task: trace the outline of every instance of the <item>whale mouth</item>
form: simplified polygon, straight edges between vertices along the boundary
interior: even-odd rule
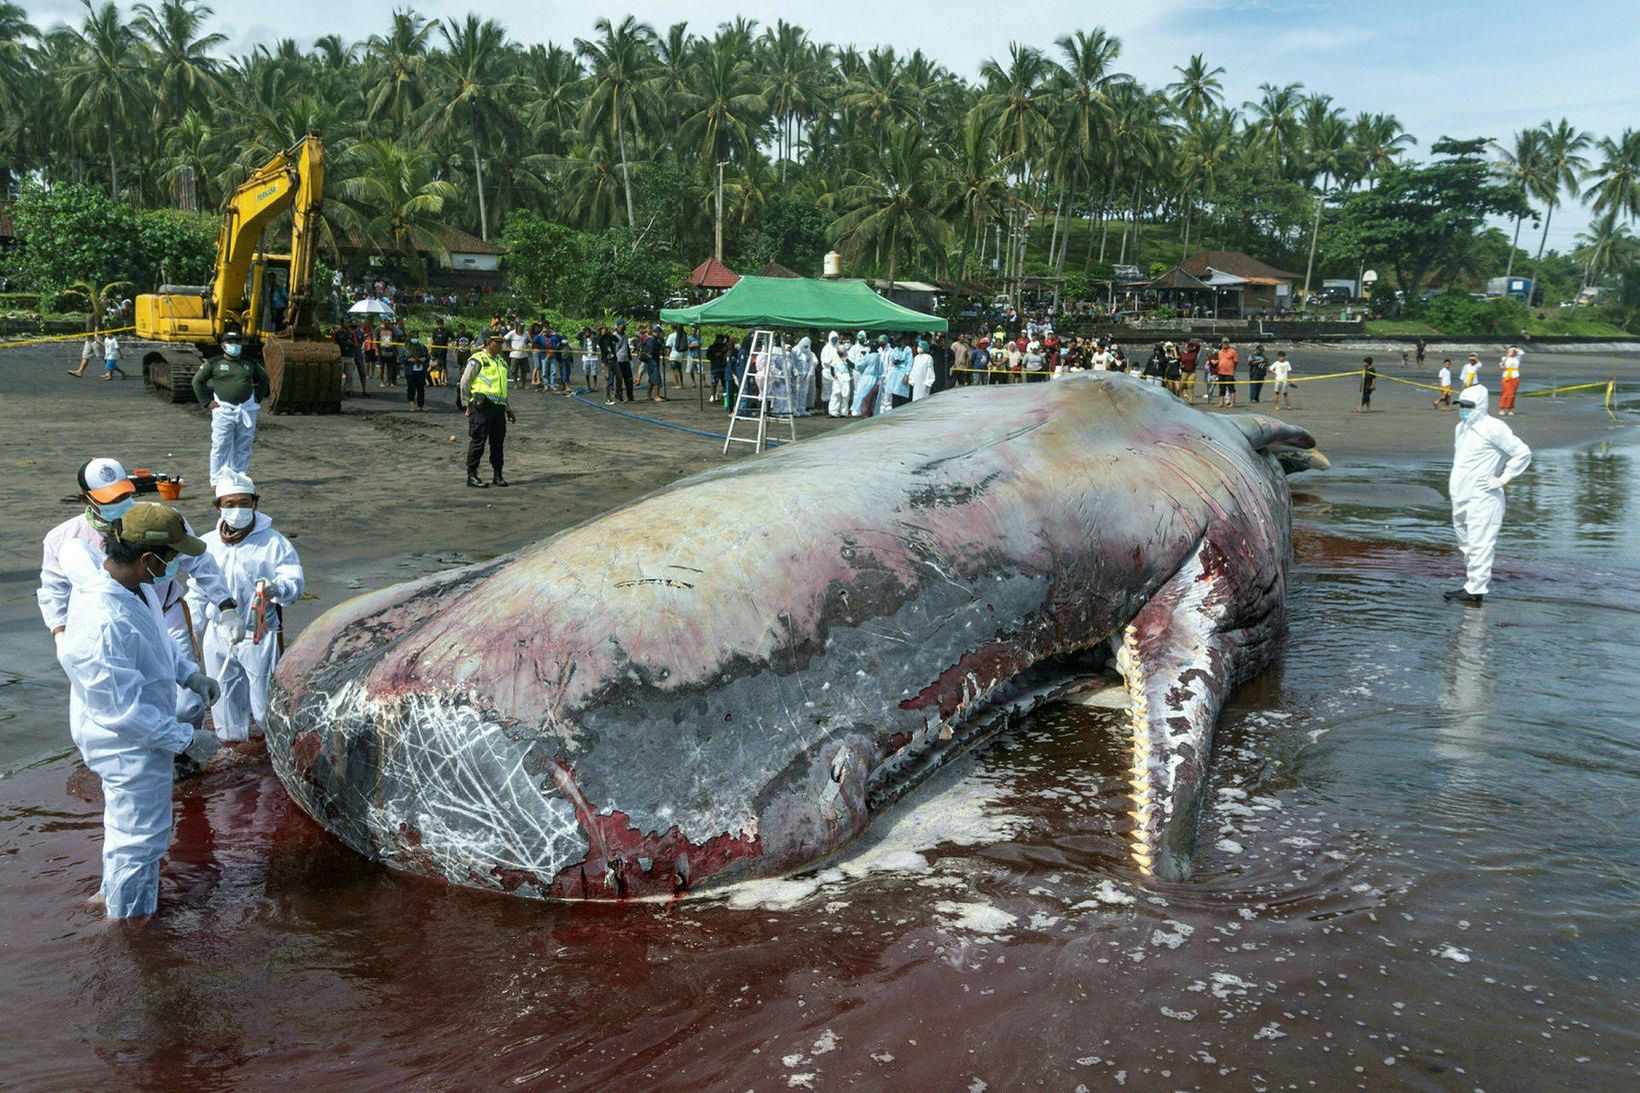
[[[1081,648],[1047,657],[1021,672],[982,701],[962,710],[959,718],[932,720],[913,733],[873,769],[866,783],[866,801],[873,814],[894,803],[948,763],[1005,730],[1019,717],[1078,688],[1083,682],[1107,668],[1112,660],[1106,637]]]

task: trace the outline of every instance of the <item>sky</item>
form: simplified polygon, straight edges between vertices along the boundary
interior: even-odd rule
[[[1030,4],[913,0],[693,0],[685,4],[637,0],[611,5],[594,0],[573,4],[544,0],[419,0],[409,5],[430,18],[463,17],[470,9],[495,19],[525,44],[590,36],[595,18],[633,15],[661,30],[682,18],[700,35],[737,16],[753,14],[762,26],[784,19],[802,26],[817,40],[868,47],[887,43],[904,52],[917,47],[963,77],[973,79],[985,58],[1005,58],[1010,40],[1051,49],[1055,37],[1101,25],[1124,43],[1118,67],[1152,87],[1167,84],[1194,52],[1227,70],[1221,78],[1230,104],[1255,99],[1261,84],[1295,82],[1330,95],[1345,111],[1393,113],[1418,140],[1417,155],[1439,136],[1507,138],[1518,129],[1563,117],[1600,138],[1640,124],[1640,87],[1635,60],[1640,54],[1640,20],[1634,0],[1491,0],[1122,0],[1031,0]],[[288,36],[305,45],[328,32],[359,40],[385,28],[391,11],[405,3],[320,0],[214,0],[214,28],[228,36],[232,54]],[[1556,213],[1549,232],[1549,248],[1565,251],[1590,220],[1586,210],[1569,204]],[[84,18],[79,0],[20,0],[38,26]]]

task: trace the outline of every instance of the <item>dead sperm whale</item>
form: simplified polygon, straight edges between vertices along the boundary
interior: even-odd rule
[[[959,390],[785,449],[689,478],[514,554],[350,600],[310,625],[279,665],[267,734],[276,771],[299,805],[349,846],[394,868],[534,897],[611,899],[680,894],[728,879],[793,872],[850,841],[883,805],[1001,722],[1003,712],[1108,658],[1126,679],[1132,724],[1133,856],[1141,870],[1174,879],[1188,873],[1213,726],[1228,692],[1269,663],[1281,644],[1290,538],[1290,498],[1282,470],[1325,465],[1305,431],[1266,418],[1209,416],[1123,374],[1086,374],[1043,384]]]

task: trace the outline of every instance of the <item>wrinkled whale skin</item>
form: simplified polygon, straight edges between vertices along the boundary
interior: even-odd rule
[[[959,389],[776,451],[690,477],[510,555],[360,596],[329,611],[307,628],[277,667],[267,734],[275,771],[300,807],[350,847],[389,866],[475,887],[564,900],[674,896],[735,879],[799,871],[850,841],[885,802],[999,723],[995,711],[1080,657],[1109,654],[1127,681],[1133,732],[1133,856],[1142,871],[1173,879],[1187,874],[1214,723],[1229,690],[1268,664],[1281,645],[1290,539],[1290,500],[1277,449],[1314,446],[1306,432],[1265,418],[1211,417],[1127,375],[1091,373],[1040,384]]]

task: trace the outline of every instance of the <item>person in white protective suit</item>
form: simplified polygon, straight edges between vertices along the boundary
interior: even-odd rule
[[[160,861],[169,844],[172,821],[173,766],[177,755],[201,764],[220,746],[215,735],[196,729],[175,716],[175,690],[180,684],[210,703],[218,697],[217,685],[167,636],[154,581],[175,576],[181,556],[202,556],[205,544],[189,534],[180,515],[162,504],[138,503],[105,535],[104,557],[97,567],[76,570],[57,658],[71,682],[70,719],[72,737],[87,767],[101,778],[104,800],[102,879],[97,898],[111,919],[144,918],[156,911]]]
[[[832,330],[820,351],[818,361],[821,383],[820,403],[831,417],[831,403],[834,387],[834,371],[838,350],[839,334]]]
[[[1470,605],[1480,605],[1489,591],[1495,548],[1505,507],[1504,488],[1529,466],[1532,451],[1504,423],[1488,414],[1488,391],[1484,386],[1473,385],[1461,390],[1458,401],[1460,420],[1455,428],[1455,450],[1449,485],[1456,539],[1466,561],[1466,581],[1462,588],[1447,591],[1444,598]]]
[[[798,416],[809,416],[814,396],[814,376],[817,360],[811,346],[811,338],[803,337],[798,342],[791,355],[792,412]]]
[[[66,626],[73,576],[96,570],[104,560],[104,536],[135,502],[136,492],[122,464],[110,458],[94,458],[82,466],[78,475],[79,497],[86,509],[50,530],[44,539],[37,601],[46,627],[59,638]],[[200,598],[214,605],[225,631],[244,636],[242,616],[214,560],[208,556],[191,557],[183,555],[176,576],[155,580],[151,586],[161,605],[165,626],[178,655],[194,661],[193,636],[184,600],[184,578],[189,579]],[[184,689],[177,692],[176,716],[197,726],[203,723],[205,708],[196,695]]]
[[[934,363],[927,340],[919,338],[909,377],[912,401],[919,401],[929,396],[936,379]]]
[[[193,589],[188,596],[195,615],[205,623],[202,647],[205,672],[218,680],[223,693],[211,710],[217,736],[224,742],[248,741],[253,716],[259,726],[266,724],[268,686],[282,647],[282,610],[300,599],[304,589],[304,573],[295,548],[259,509],[259,498],[253,480],[237,472],[225,471],[215,483],[218,524],[202,537],[208,554],[216,561],[236,602],[244,603],[253,627],[246,640],[234,642],[232,633],[218,625],[215,606]]]
[[[862,384],[861,367],[872,350],[866,331],[860,330],[847,348],[847,361],[850,370],[847,399],[842,416],[859,416],[859,404]]]
[[[887,364],[885,359],[889,352],[886,335],[879,335],[879,343],[876,348],[864,354],[855,367],[854,389],[851,416],[860,417],[870,417],[883,414],[887,399],[881,388]]]
[[[822,356],[822,362],[826,363],[828,353],[831,379],[830,394],[828,401],[828,417],[848,417],[852,399],[852,366],[850,358],[850,348],[834,331]]]

